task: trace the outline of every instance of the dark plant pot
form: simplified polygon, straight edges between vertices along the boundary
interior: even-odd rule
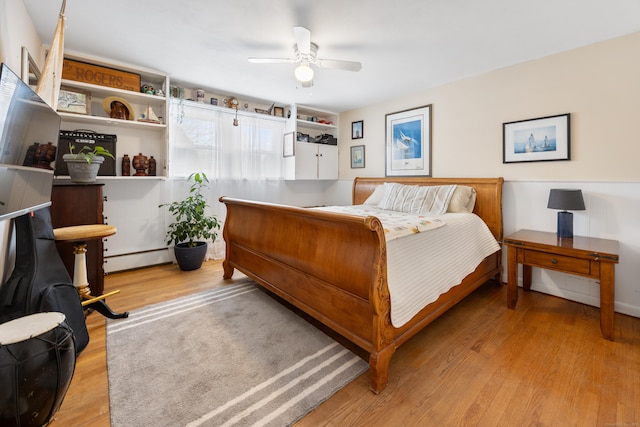
[[[207,242],[196,242],[196,247],[189,247],[187,243],[182,243],[175,245],[174,252],[177,262],[181,270],[188,271],[199,269],[203,263],[207,250]]]

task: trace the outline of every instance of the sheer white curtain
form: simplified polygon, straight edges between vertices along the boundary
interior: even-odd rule
[[[233,126],[233,121],[236,116],[235,110],[218,108],[171,98],[170,105],[170,118],[168,175],[172,179],[171,191],[166,195],[168,201],[176,200],[187,194],[188,188],[183,179],[195,172],[205,172],[210,181],[207,196],[212,212],[223,222],[226,214],[224,207],[217,199],[223,195],[261,200],[269,185],[269,181],[284,179],[284,162],[282,152],[282,143],[285,130],[285,120],[268,116],[261,116],[238,111],[238,126]],[[210,245],[209,257],[220,258],[224,253],[224,243],[220,232],[214,245]]]
[[[283,179],[282,141],[285,128],[285,121],[269,116],[261,116],[238,111],[238,126],[233,126],[235,110],[223,110],[203,104],[187,103],[177,99],[172,99],[170,105],[170,130],[169,177],[185,177],[196,171],[204,171],[210,179],[235,179],[250,180]]]

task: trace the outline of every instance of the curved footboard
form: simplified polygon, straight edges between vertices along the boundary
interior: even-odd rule
[[[360,217],[301,208],[221,197],[220,201],[226,205],[227,211],[223,234],[226,245],[226,255],[223,265],[225,278],[230,278],[236,268],[261,285],[305,312],[370,353],[371,387],[375,392],[381,391],[387,382],[390,359],[395,349],[390,323],[390,307],[386,276],[386,245],[381,223],[376,217]]]

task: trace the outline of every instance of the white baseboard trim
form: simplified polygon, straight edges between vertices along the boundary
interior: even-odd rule
[[[128,254],[123,254],[104,257],[104,269],[105,273],[110,273],[161,264],[170,263],[174,260],[167,248],[155,250]]]

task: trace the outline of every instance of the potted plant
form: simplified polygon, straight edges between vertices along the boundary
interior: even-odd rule
[[[174,253],[181,270],[188,271],[200,268],[207,252],[207,240],[215,241],[217,237],[216,229],[221,228],[216,216],[206,214],[207,202],[201,191],[209,181],[205,173],[192,173],[188,178],[191,183],[189,194],[184,200],[159,205],[159,207],[168,207],[168,211],[173,215],[175,221],[169,225],[166,236],[167,245],[174,244]]]
[[[69,153],[63,155],[63,160],[66,162],[70,177],[73,182],[86,183],[96,182],[97,174],[101,165],[104,161],[104,157],[115,158],[108,150],[101,146],[94,146],[92,150],[89,146],[83,146],[78,153],[74,153],[75,146],[71,143],[69,145]]]

